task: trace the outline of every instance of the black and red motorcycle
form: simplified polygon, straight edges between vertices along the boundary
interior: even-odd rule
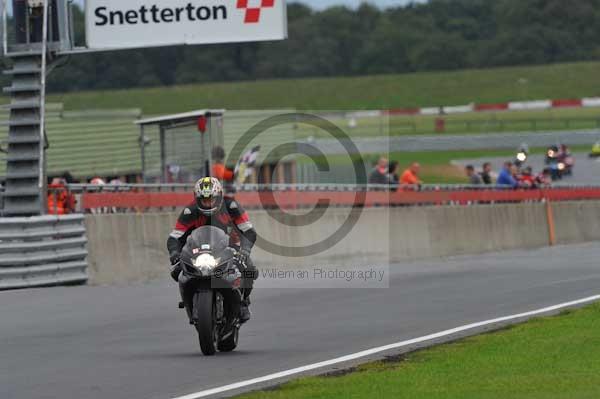
[[[212,226],[204,226],[193,231],[183,249],[181,259],[183,270],[179,278],[181,296],[183,301],[181,307],[185,308],[191,324],[195,326],[199,339],[200,347],[204,355],[213,356],[217,351],[230,352],[237,348],[239,337],[239,332],[241,325],[239,315],[244,292],[242,286],[242,270],[245,270],[245,265],[241,264],[236,257],[237,251],[229,246],[230,238],[223,230]]]

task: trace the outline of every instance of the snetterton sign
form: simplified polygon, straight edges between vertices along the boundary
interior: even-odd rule
[[[201,44],[258,41],[281,40],[287,38],[287,21],[285,0],[86,0],[86,36],[88,48],[92,50],[134,48],[187,44]]]

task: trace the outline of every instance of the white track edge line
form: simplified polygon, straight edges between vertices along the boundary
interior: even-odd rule
[[[325,361],[311,364],[247,380],[178,397],[171,398],[173,399],[197,399],[262,383],[321,368],[362,358],[379,353],[445,337],[473,329],[503,322],[549,313],[554,311],[600,300],[600,295],[589,297],[544,308],[532,311],[474,323],[439,332],[424,336],[362,351]]]

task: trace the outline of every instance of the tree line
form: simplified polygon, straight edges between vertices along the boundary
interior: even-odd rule
[[[65,65],[53,71],[49,83],[51,92],[140,87],[191,83],[283,78],[345,76],[475,68],[600,59],[600,0],[493,0],[431,0],[425,4],[412,4],[384,9],[365,4],[356,9],[337,7],[316,11],[300,3],[288,4],[289,40],[273,42],[145,49],[72,56]],[[82,41],[84,33],[83,11],[75,8],[76,36]]]

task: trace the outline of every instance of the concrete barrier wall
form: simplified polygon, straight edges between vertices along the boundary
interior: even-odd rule
[[[288,252],[278,255],[257,247],[252,255],[259,266],[292,267],[298,265],[342,264],[349,262],[368,264],[398,262],[422,258],[482,253],[494,251],[543,247],[550,243],[549,228],[545,203],[517,204],[447,207],[410,207],[365,209],[354,228],[339,243],[316,255],[297,257]],[[168,266],[166,240],[178,213],[147,214],[87,215],[86,221],[89,243],[89,270],[91,284],[106,284],[143,281],[165,277]],[[349,209],[330,209],[317,223],[309,226],[292,227],[274,220],[264,211],[251,211],[251,217],[262,239],[285,246],[298,247],[318,242],[329,236],[347,219]],[[558,243],[573,243],[600,240],[600,202],[553,203],[553,209]]]
[[[600,241],[600,204],[597,202],[565,202],[563,203],[554,203],[552,206],[556,231],[556,239],[558,244],[569,244],[585,242]]]
[[[428,207],[399,209],[393,213],[395,222],[392,226],[393,248],[391,259],[398,261],[420,258],[452,256],[466,254],[473,254],[512,249],[541,247],[548,244],[548,228],[544,206],[540,204],[512,204],[508,205],[453,207]]]

